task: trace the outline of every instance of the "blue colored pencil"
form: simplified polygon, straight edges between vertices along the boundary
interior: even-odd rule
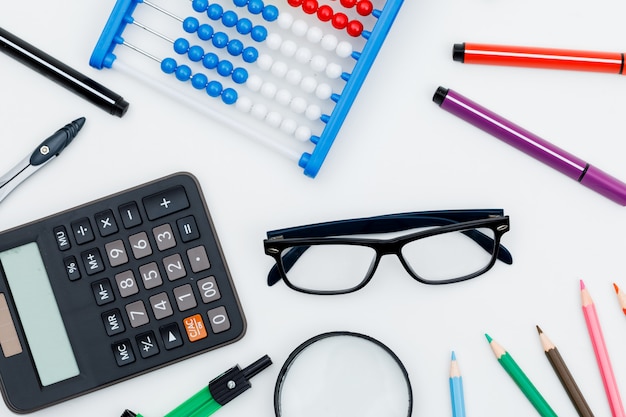
[[[466,417],[465,411],[463,387],[463,383],[455,353],[453,350],[451,357],[450,376],[449,381],[452,411],[452,417]]]

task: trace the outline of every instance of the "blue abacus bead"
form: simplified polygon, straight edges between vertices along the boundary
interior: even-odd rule
[[[175,74],[177,79],[181,81],[187,81],[191,78],[192,70],[186,65],[181,65],[176,69]]]
[[[210,81],[206,86],[206,91],[209,96],[214,97],[219,97],[223,91],[222,84],[217,81]]]
[[[199,46],[195,45],[189,48],[188,55],[189,59],[194,62],[198,62],[202,60],[205,52],[203,48]]]
[[[253,27],[251,31],[251,35],[252,39],[258,42],[263,42],[267,37],[268,33],[267,29],[263,26],[262,25],[258,25]]]
[[[198,37],[202,40],[206,41],[210,40],[213,36],[214,34],[214,30],[212,26],[208,24],[202,24],[198,29]]]
[[[261,14],[265,6],[262,0],[249,0],[248,5],[248,11],[252,14]]]
[[[201,13],[207,10],[209,4],[208,0],[193,0],[192,2],[192,6],[195,11]]]
[[[217,55],[214,53],[207,53],[204,57],[202,61],[203,66],[208,69],[215,69],[219,63],[219,59]]]
[[[263,9],[262,14],[263,17],[266,21],[271,22],[275,21],[278,17],[279,13],[279,11],[277,7],[273,5],[268,5]]]
[[[222,16],[222,23],[227,27],[235,27],[239,19],[237,15],[234,11],[229,10],[229,11],[224,12]]]
[[[253,26],[253,23],[247,18],[243,18],[238,21],[236,26],[237,30],[240,34],[245,35],[249,34],[252,30]]]
[[[205,88],[208,83],[208,77],[204,74],[200,73],[196,73],[191,79],[191,83],[193,87],[199,90]]]
[[[210,4],[206,11],[208,17],[212,20],[216,21],[222,18],[223,12],[224,14],[223,8],[222,6],[216,3]]]
[[[188,33],[193,33],[197,31],[199,26],[199,20],[194,17],[187,17],[183,22],[183,29]]]
[[[186,39],[182,38],[178,38],[174,43],[174,49],[177,53],[182,54],[186,54],[189,49],[189,43]]]
[[[257,49],[253,47],[246,47],[242,52],[242,57],[245,62],[250,63],[254,63],[258,59],[259,53]]]
[[[228,45],[229,41],[229,38],[227,34],[223,32],[216,32],[213,37],[212,40],[213,45],[217,48],[224,48]]]
[[[164,73],[169,74],[171,74],[175,72],[177,67],[177,62],[172,58],[166,58],[161,61],[161,69]]]
[[[237,56],[241,55],[244,48],[243,44],[240,40],[234,39],[228,43],[227,48],[228,53],[233,56]]]
[[[216,69],[219,74],[225,77],[230,75],[233,71],[234,66],[233,65],[230,61],[226,60],[221,60],[223,61],[220,61]]]
[[[222,100],[225,104],[230,105],[234,104],[237,101],[238,97],[237,91],[231,88],[226,88],[222,93]]]
[[[232,73],[232,77],[233,81],[237,84],[243,84],[247,81],[248,77],[248,71],[243,68],[239,67],[234,69]]]
[[[248,0],[233,0],[234,5],[238,7],[243,7],[248,4]]]

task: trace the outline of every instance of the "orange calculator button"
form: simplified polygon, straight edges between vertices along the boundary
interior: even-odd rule
[[[194,342],[207,337],[208,335],[204,323],[200,314],[196,314],[196,315],[188,317],[184,319],[184,326],[188,337],[191,342]]]

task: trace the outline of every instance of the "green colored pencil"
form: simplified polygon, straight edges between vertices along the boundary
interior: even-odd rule
[[[515,361],[510,354],[487,334],[485,335],[498,361],[518,386],[531,403],[542,417],[558,417],[557,415]]]

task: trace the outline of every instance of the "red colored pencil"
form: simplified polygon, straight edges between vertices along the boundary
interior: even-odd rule
[[[623,312],[626,316],[626,294],[622,291],[621,291],[619,287],[614,283],[613,285],[618,298],[618,301]]]

